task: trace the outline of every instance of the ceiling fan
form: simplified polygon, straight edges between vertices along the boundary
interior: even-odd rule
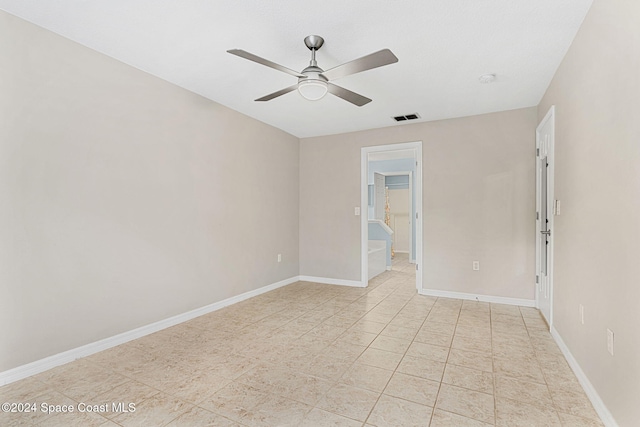
[[[384,49],[337,66],[325,71],[317,66],[316,51],[322,47],[325,39],[316,35],[311,35],[304,38],[304,43],[311,52],[310,65],[299,72],[293,70],[240,49],[232,49],[227,52],[289,74],[298,78],[298,83],[257,99],[254,101],[268,101],[297,89],[303,97],[309,100],[319,100],[328,92],[357,106],[362,106],[372,101],[370,99],[336,85],[330,81],[353,74],[398,62],[398,58],[388,49]]]

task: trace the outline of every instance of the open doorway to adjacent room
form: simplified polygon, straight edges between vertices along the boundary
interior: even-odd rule
[[[397,265],[398,258],[402,258],[405,262],[415,264],[416,276],[416,287],[419,291],[422,287],[422,225],[421,218],[422,196],[422,142],[413,142],[361,148],[361,204],[362,208],[361,225],[361,279],[363,284],[367,285],[369,280]]]

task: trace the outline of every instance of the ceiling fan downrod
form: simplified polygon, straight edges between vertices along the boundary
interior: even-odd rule
[[[317,67],[316,55],[316,51],[320,49],[324,45],[324,40],[321,36],[315,35],[312,35],[305,37],[304,42],[308,49],[311,50],[312,56],[310,63],[310,66]]]

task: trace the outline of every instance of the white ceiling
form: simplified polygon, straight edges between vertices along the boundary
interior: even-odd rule
[[[179,0],[0,0],[0,8],[112,57],[299,137],[316,136],[389,126],[401,126],[390,117],[418,112],[421,118],[410,123],[473,115],[537,105],[590,7],[593,0],[325,0],[317,3],[295,0]],[[384,48],[390,48],[399,59],[398,63],[339,79],[337,84],[374,100],[360,108],[329,95],[317,102],[306,101],[296,91],[268,102],[253,102],[257,98],[297,82],[294,77],[226,53],[227,49],[240,48],[295,70],[301,70],[308,65],[310,53],[303,43],[304,37],[311,34],[321,35],[326,41],[317,56],[319,67],[327,69]],[[478,76],[493,72],[498,76],[494,84],[479,84]]]

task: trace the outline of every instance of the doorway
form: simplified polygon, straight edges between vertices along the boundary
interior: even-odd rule
[[[554,214],[556,214],[556,203],[554,199],[554,151],[555,119],[555,109],[553,105],[536,129],[536,242],[536,306],[541,312],[550,328],[553,323],[553,255],[554,230]]]
[[[412,236],[411,246],[416,248],[413,251],[415,261],[416,279],[416,289],[422,290],[422,223],[421,219],[422,201],[422,141],[417,142],[403,143],[369,147],[362,147],[361,152],[361,204],[362,208],[361,223],[361,279],[364,286],[368,286],[369,219],[368,210],[373,211],[374,207],[369,204],[369,199],[374,190],[370,182],[370,175],[373,175],[369,169],[370,158],[381,159],[397,159],[410,157],[415,164],[415,169],[412,173],[412,205],[411,220],[412,228],[415,228],[415,240]],[[383,171],[386,176],[397,174],[408,175],[407,171]]]
[[[416,257],[413,242],[414,239],[413,216],[414,211],[413,206],[414,198],[413,185],[413,171],[384,172],[384,174],[390,209],[390,217],[391,227],[394,232],[392,239],[395,253],[406,253],[410,263],[415,264]]]

